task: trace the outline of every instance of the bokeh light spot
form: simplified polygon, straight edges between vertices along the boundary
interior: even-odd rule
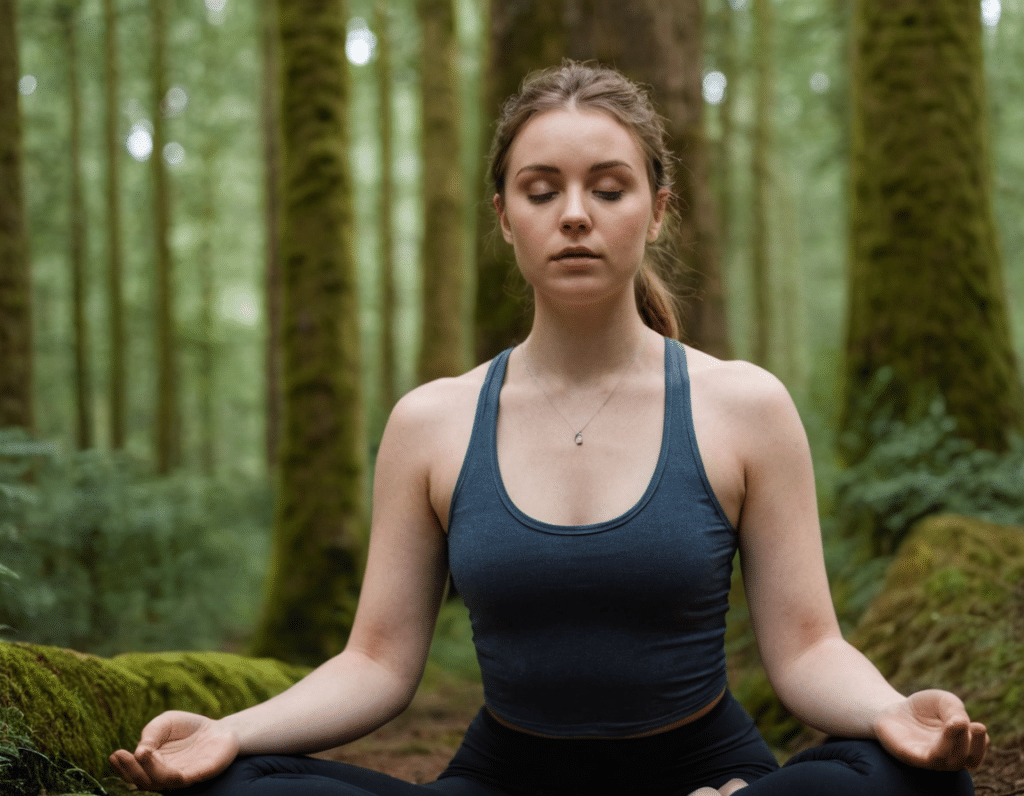
[[[717,71],[710,71],[704,77],[702,83],[702,90],[705,101],[713,105],[718,105],[723,101],[727,85],[727,79],[723,72]]]

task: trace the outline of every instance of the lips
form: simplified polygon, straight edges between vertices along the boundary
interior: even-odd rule
[[[589,259],[598,258],[600,255],[585,247],[568,247],[557,254],[553,259],[557,260],[586,258]]]

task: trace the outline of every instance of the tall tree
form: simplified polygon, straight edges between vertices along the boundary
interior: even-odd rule
[[[155,358],[157,370],[155,429],[156,471],[165,475],[181,463],[180,413],[177,389],[177,376],[173,265],[169,242],[170,230],[170,191],[164,159],[164,104],[167,91],[166,66],[166,12],[163,0],[149,0],[152,47],[152,62],[151,66],[153,147],[150,159],[153,191],[156,294],[156,343]]]
[[[266,323],[265,362],[266,380],[265,445],[268,470],[276,468],[282,421],[281,359],[283,350],[281,324],[282,269],[281,258],[281,172],[280,88],[281,84],[277,7],[278,0],[262,0],[260,7],[262,31],[263,75],[261,86],[261,117],[264,175],[265,244],[264,249]]]
[[[67,65],[67,93],[70,123],[69,138],[69,256],[72,291],[71,303],[72,313],[76,444],[79,449],[91,448],[93,444],[92,397],[90,373],[89,340],[86,307],[86,286],[88,282],[86,274],[86,212],[84,204],[82,183],[81,94],[79,81],[77,28],[80,5],[76,0],[57,0],[56,11],[64,42]]]
[[[457,375],[467,369],[463,298],[466,273],[463,204],[463,183],[461,169],[461,116],[456,69],[457,51],[453,0],[416,0],[417,15],[421,29],[422,55],[422,180],[425,217],[422,255],[423,283],[423,314],[418,376],[421,382],[445,376]]]
[[[1009,434],[1024,430],[1024,396],[1011,345],[1002,274],[991,205],[992,180],[987,136],[981,24],[977,3],[928,0],[862,0],[856,5],[854,29],[851,244],[845,402],[841,448],[849,461],[858,461],[872,445],[880,418],[911,419],[939,395],[957,426],[955,433],[987,449],[1004,449]],[[887,374],[885,390],[871,389],[880,372]]]
[[[376,0],[374,8],[374,26],[377,30],[377,75],[380,110],[378,117],[378,134],[380,141],[381,181],[379,211],[380,247],[380,280],[381,355],[380,402],[388,413],[398,397],[395,324],[396,294],[392,205],[394,201],[392,85],[391,48],[391,25],[387,0]]]
[[[33,423],[32,390],[32,327],[30,270],[23,186],[21,121],[18,97],[19,68],[17,26],[17,0],[0,0],[0,185],[4,186],[0,192],[0,427],[13,426],[30,429]]]
[[[753,8],[755,31],[754,61],[755,85],[754,120],[751,147],[751,240],[752,334],[751,359],[764,367],[773,367],[774,336],[772,291],[770,221],[772,178],[771,172],[773,96],[774,85],[772,49],[773,39],[773,13],[771,0],[753,0]]]
[[[346,115],[348,76],[345,60],[346,16],[343,0],[287,0],[278,4],[283,142],[282,295],[284,420],[279,457],[273,556],[262,619],[253,645],[256,654],[314,663],[337,653],[345,642],[354,614],[365,533],[365,453],[356,277],[352,237],[353,215]]]
[[[675,191],[678,198],[679,222],[674,241],[685,267],[685,277],[676,280],[682,294],[683,336],[699,348],[717,356],[728,357],[730,353],[714,203],[709,176],[709,154],[704,132],[703,67],[703,16],[701,0],[647,0],[625,3],[615,0],[582,0],[573,21],[568,50],[573,57],[613,64],[633,79],[653,87],[653,97],[666,119],[671,149],[677,160]]]
[[[127,360],[123,292],[123,257],[120,203],[121,195],[120,164],[121,150],[118,129],[119,99],[119,74],[117,32],[117,19],[113,0],[103,0],[104,28],[104,137],[106,160],[107,299],[109,320],[109,389],[108,408],[110,431],[110,444],[113,449],[121,449],[125,446],[127,411],[126,364]]]
[[[484,140],[488,142],[503,101],[517,90],[524,76],[531,70],[559,64],[566,51],[566,0],[490,0],[487,66],[482,79]],[[478,360],[487,359],[525,337],[530,325],[530,314],[525,301],[526,289],[510,252],[497,234],[490,190],[486,187],[479,203],[480,213],[477,229],[477,294],[475,312],[475,346]]]

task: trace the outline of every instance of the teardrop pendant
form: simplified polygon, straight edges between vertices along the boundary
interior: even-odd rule
[[[575,437],[574,440],[576,445],[582,445],[583,443],[583,439],[582,432],[578,432]]]

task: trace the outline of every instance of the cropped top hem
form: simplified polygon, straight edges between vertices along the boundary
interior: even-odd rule
[[[709,683],[709,695],[696,707],[682,707],[670,714],[650,719],[644,722],[614,722],[606,720],[584,723],[555,725],[510,715],[505,711],[494,706],[485,698],[485,705],[498,721],[513,729],[543,736],[563,738],[597,737],[604,738],[628,738],[670,730],[689,717],[695,717],[714,703],[728,688],[727,677],[723,674],[721,679]]]

